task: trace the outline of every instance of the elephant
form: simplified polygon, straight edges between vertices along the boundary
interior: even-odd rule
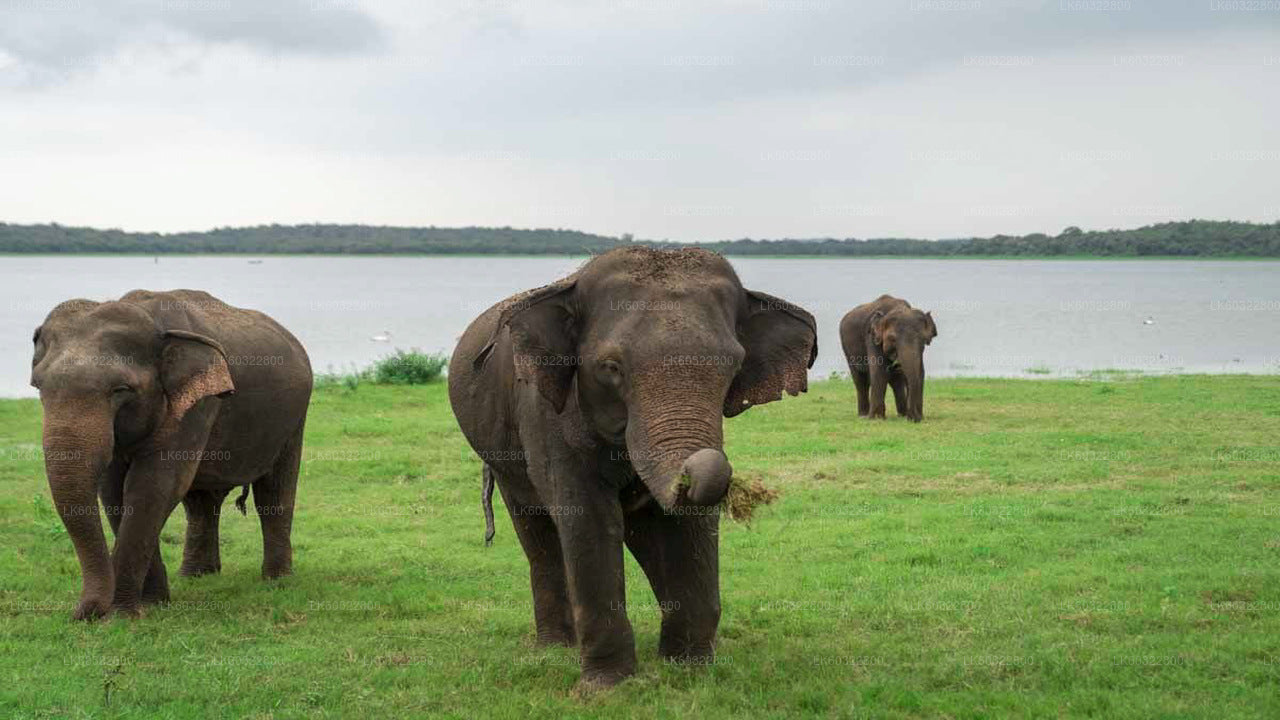
[[[218,530],[222,502],[236,486],[243,490],[236,503],[242,512],[251,485],[264,542],[262,576],[276,579],[292,570],[291,532],[305,421],[313,383],[309,359],[298,339],[264,313],[230,306],[204,292],[189,290],[158,292],[134,290],[115,301],[68,300],[56,306],[35,332],[31,384],[38,389],[43,410],[43,443],[46,472],[53,500],[78,556],[83,587],[72,617],[140,616],[143,606],[169,601],[168,579],[159,548],[160,529],[180,501],[188,520],[180,575],[197,576],[221,571]],[[108,555],[95,489],[116,539]]]
[[[863,417],[883,419],[886,413],[885,404],[886,386],[892,387],[898,415],[920,423],[923,418],[923,394],[925,375],[923,356],[924,349],[937,335],[937,327],[931,313],[913,308],[907,301],[884,294],[874,301],[857,306],[844,316],[840,324],[840,335],[842,346],[858,395],[858,414]]]
[[[661,612],[660,655],[669,662],[712,663],[720,614],[718,537],[720,504],[732,480],[732,468],[723,450],[723,418],[807,389],[807,372],[817,355],[815,319],[806,310],[764,293],[744,289],[732,266],[720,255],[701,249],[663,250],[628,245],[596,256],[567,278],[509,298],[489,308],[468,326],[451,358],[448,375],[450,402],[463,434],[483,462],[482,504],[488,509],[496,482],[529,563],[537,643],[580,646],[580,687],[610,687],[636,672],[635,644],[625,602],[623,544],[645,572]]]

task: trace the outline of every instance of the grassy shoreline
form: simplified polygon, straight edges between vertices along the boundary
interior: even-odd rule
[[[0,714],[11,717],[369,716],[410,717],[1045,717],[1260,717],[1280,715],[1280,479],[1280,378],[1264,375],[930,380],[924,424],[859,420],[849,382],[815,382],[809,394],[754,409],[726,423],[726,449],[738,474],[782,491],[749,525],[722,523],[721,574],[723,612],[718,663],[705,669],[665,666],[656,656],[658,612],[637,564],[627,560],[628,595],[641,665],[639,676],[606,695],[575,696],[576,652],[533,647],[526,562],[500,505],[495,545],[483,548],[479,467],[452,420],[443,385],[321,389],[312,404],[295,531],[295,576],[270,585],[257,579],[261,548],[256,519],[229,512],[223,518],[223,573],[202,579],[171,578],[174,603],[141,620],[81,625],[67,619],[80,584],[77,560],[48,502],[39,450],[39,402],[0,400],[0,665],[8,681],[0,690]],[[178,511],[165,528],[161,545],[171,573],[177,568],[185,522]]]

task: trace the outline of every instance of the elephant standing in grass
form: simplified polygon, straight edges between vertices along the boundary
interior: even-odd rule
[[[169,587],[159,548],[160,530],[177,503],[183,502],[188,522],[181,574],[193,576],[220,571],[218,527],[221,504],[234,487],[244,487],[237,504],[242,509],[251,485],[264,542],[262,574],[269,579],[291,573],[291,531],[304,425],[312,387],[312,373],[306,352],[294,336],[263,313],[231,307],[200,291],[151,292],[136,290],[113,302],[70,300],[57,305],[35,332],[32,383],[41,393],[46,471],[54,502],[78,555],[84,586],[73,617],[86,620],[116,612],[136,616],[143,604],[168,601]],[[109,554],[94,492],[99,496],[116,540]]]
[[[782,300],[743,288],[728,261],[699,248],[669,251],[630,246],[597,256],[569,278],[513,297],[490,308],[468,327],[452,357],[448,377],[451,404],[465,436],[483,461],[486,491],[496,482],[529,562],[537,642],[580,646],[583,685],[611,685],[636,672],[635,646],[625,604],[623,546],[628,547],[648,578],[662,613],[659,653],[666,659],[698,663],[711,662],[720,612],[718,573],[718,504],[726,493],[733,473],[723,449],[722,418],[807,389],[807,372],[817,353],[815,319],[807,312]]]
[[[906,301],[884,294],[874,301],[858,306],[845,315],[840,324],[841,343],[857,391],[859,416],[884,419],[886,413],[885,404],[886,387],[892,387],[898,415],[919,423],[923,418],[923,391],[925,376],[923,357],[924,348],[937,336],[937,328],[931,314],[914,308]]]

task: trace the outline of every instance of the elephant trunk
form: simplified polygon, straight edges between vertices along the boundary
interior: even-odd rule
[[[113,419],[108,412],[86,415],[81,407],[61,408],[45,403],[43,442],[46,472],[54,504],[74,546],[82,572],[82,593],[75,615],[76,619],[90,619],[107,614],[114,594],[115,582],[111,560],[101,522],[97,494],[98,480],[113,458]]]
[[[916,423],[923,420],[923,396],[924,374],[923,353],[922,349],[917,351],[913,351],[900,358],[900,364],[907,383],[907,402],[908,418]]]
[[[649,403],[644,402],[645,392],[638,392],[640,401],[631,408],[626,434],[628,452],[633,467],[650,492],[663,508],[669,510],[679,504],[710,506],[719,503],[727,492],[732,475],[732,469],[723,451],[721,416],[723,404],[709,394],[705,386],[693,393],[691,388],[656,388]]]

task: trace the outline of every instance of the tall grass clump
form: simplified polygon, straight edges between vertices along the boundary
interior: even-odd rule
[[[416,385],[427,384],[440,378],[449,359],[449,355],[442,353],[425,353],[417,349],[408,351],[396,349],[394,353],[378,360],[371,366],[361,370],[352,365],[350,371],[320,373],[315,376],[315,387],[320,388],[331,388],[340,387],[350,391],[356,391],[362,383],[381,385]]]
[[[424,353],[416,349],[409,351],[397,349],[394,353],[377,360],[371,369],[372,382],[376,384],[410,385],[427,384],[439,378],[448,362],[449,358],[445,353]]]

